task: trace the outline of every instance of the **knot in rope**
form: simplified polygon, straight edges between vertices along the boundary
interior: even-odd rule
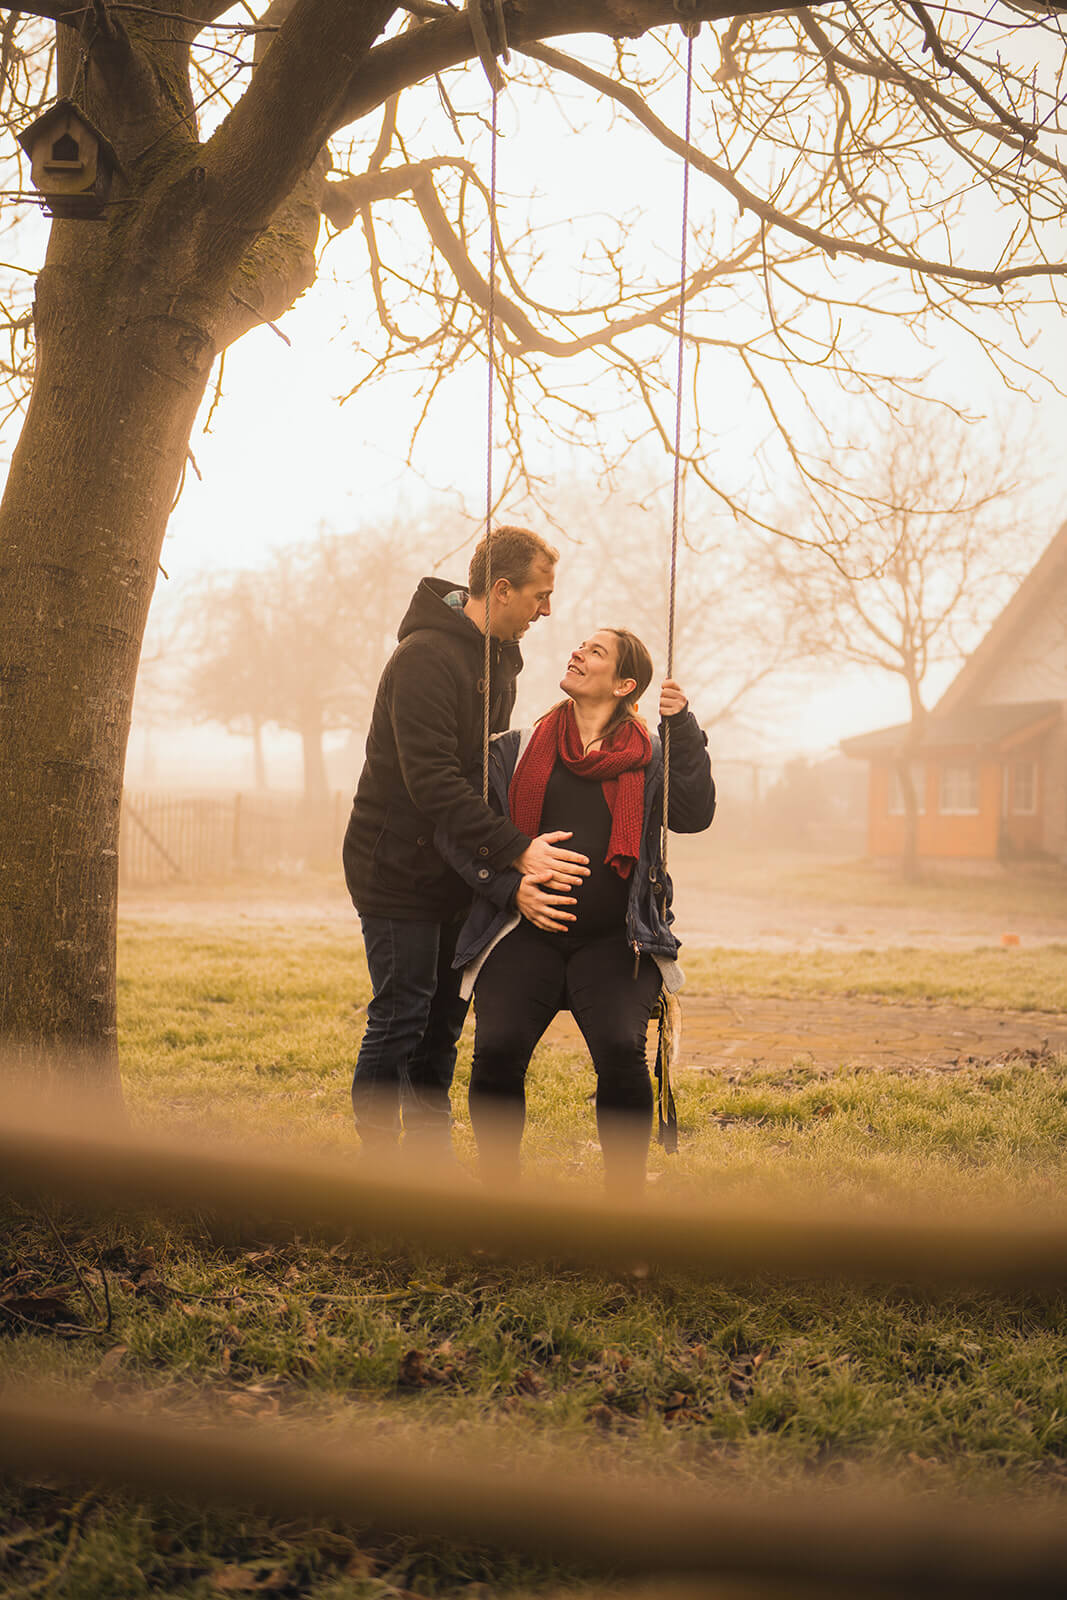
[[[498,64],[498,56],[506,64],[510,61],[503,0],[467,0],[465,9],[470,24],[475,47],[494,93],[500,92],[504,85],[504,79]]]
[[[698,8],[699,0],[673,0],[674,9],[679,18],[679,24],[684,35],[691,40],[695,39],[699,34],[701,26],[701,19],[695,15]]]

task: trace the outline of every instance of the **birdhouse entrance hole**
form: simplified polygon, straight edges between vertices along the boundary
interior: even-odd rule
[[[68,131],[55,141],[52,146],[51,156],[48,166],[78,166],[82,165],[78,143]]]

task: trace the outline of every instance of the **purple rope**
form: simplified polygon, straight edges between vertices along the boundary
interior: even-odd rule
[[[492,91],[490,182],[490,226],[487,317],[488,362],[485,543],[485,606],[483,684],[483,755],[482,770],[483,800],[488,804],[489,792],[490,694],[491,650],[490,614],[492,574],[490,530],[493,504],[493,445],[494,399],[496,383],[495,318],[497,134],[498,91],[494,80]]]
[[[687,34],[685,121],[684,135],[686,151],[683,173],[680,260],[680,289],[678,315],[671,550],[669,580],[666,677],[673,677],[674,655],[678,545],[681,497],[681,431],[682,427],[689,189],[690,167],[688,153],[690,143],[694,36]],[[663,733],[663,790],[662,857],[664,873],[667,867],[670,770],[670,724],[665,721]]]

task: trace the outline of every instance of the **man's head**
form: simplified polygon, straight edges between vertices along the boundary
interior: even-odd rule
[[[549,613],[558,551],[532,531],[504,525],[492,531],[489,570],[490,585],[489,630],[499,640],[518,641],[531,623]],[[484,537],[475,550],[469,569],[469,590],[472,601],[484,601],[486,596],[486,541]]]

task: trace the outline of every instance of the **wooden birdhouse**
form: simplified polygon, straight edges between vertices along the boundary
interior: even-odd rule
[[[49,211],[54,217],[93,219],[102,215],[119,162],[112,146],[72,101],[62,97],[19,135],[19,142],[30,158],[32,182],[45,199]]]

